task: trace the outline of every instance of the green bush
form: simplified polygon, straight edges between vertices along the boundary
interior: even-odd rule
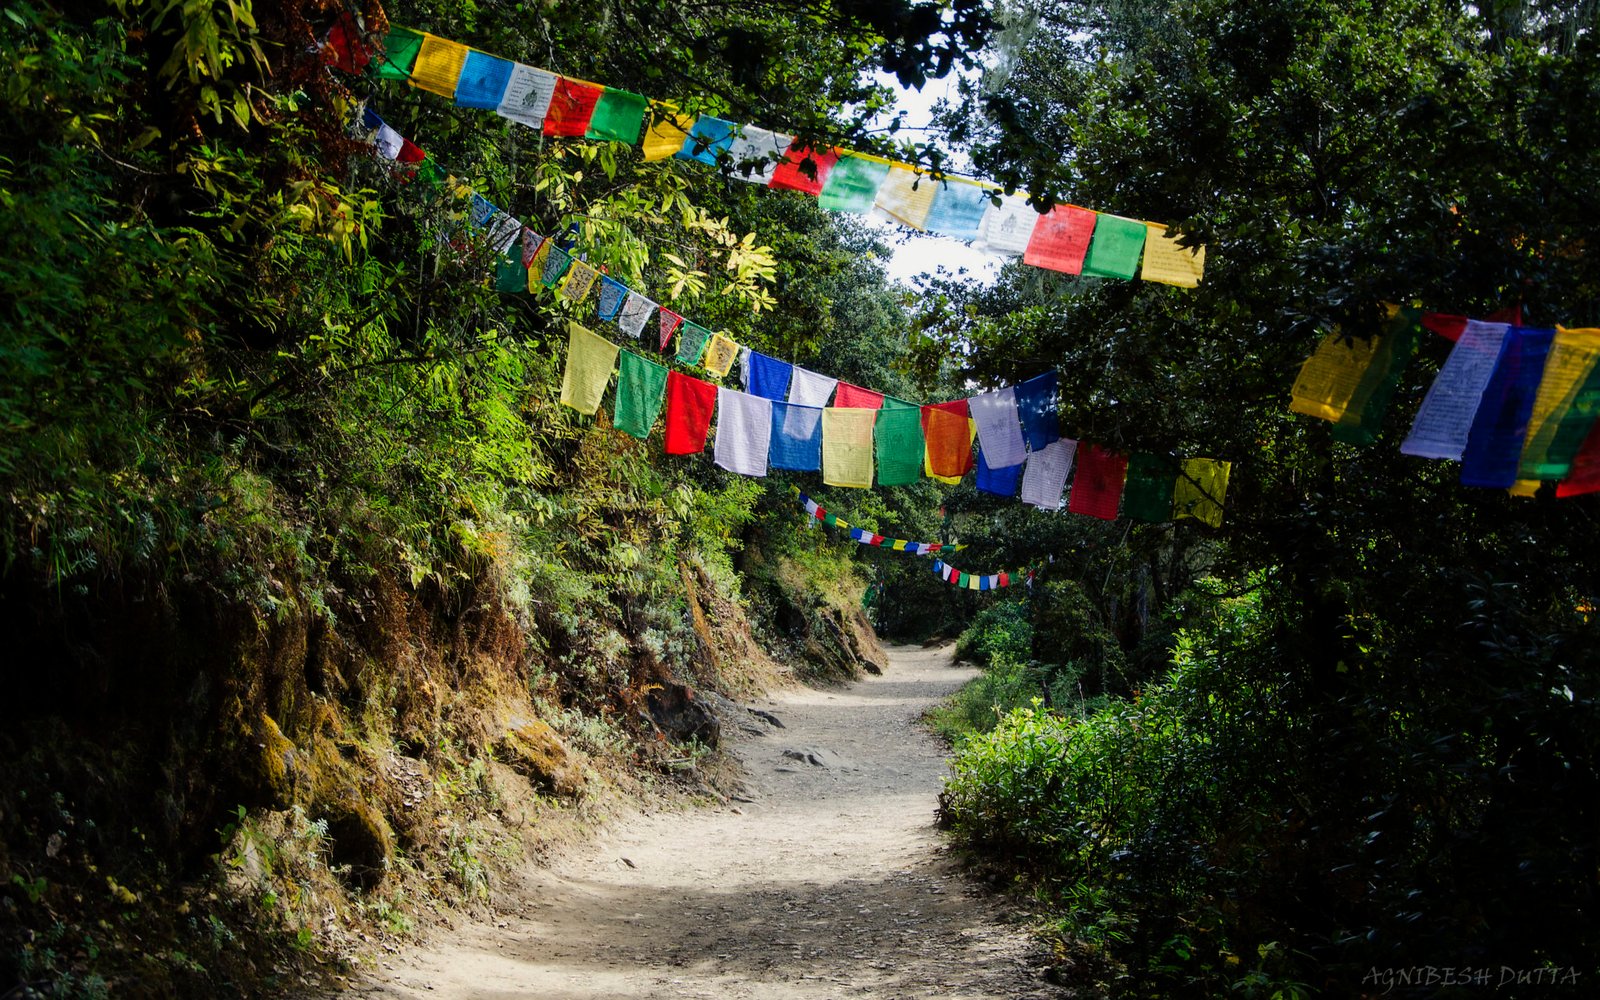
[[[958,657],[988,668],[1002,659],[1010,663],[1024,663],[1030,658],[1033,633],[1033,628],[1026,604],[1018,599],[993,604],[978,612],[974,617],[971,624],[957,639],[956,653]]]

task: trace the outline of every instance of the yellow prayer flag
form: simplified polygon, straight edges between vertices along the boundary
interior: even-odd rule
[[[561,286],[561,295],[570,302],[582,302],[597,282],[599,275],[596,269],[581,261],[574,260]]]
[[[894,551],[905,551],[907,544],[907,540],[901,539],[894,539],[892,547]]]
[[[1146,238],[1141,276],[1143,280],[1190,288],[1196,287],[1203,274],[1206,249],[1202,246],[1188,249],[1179,246],[1176,237],[1166,237],[1166,225],[1146,222]]]
[[[1337,422],[1344,416],[1367,370],[1372,363],[1380,345],[1378,337],[1348,338],[1336,329],[1322,341],[1313,355],[1303,364],[1292,389],[1291,412]]]
[[[873,205],[901,224],[923,231],[940,183],[925,174],[919,174],[908,166],[895,164],[877,190]]]
[[[1571,329],[1559,326],[1548,355],[1532,409],[1524,445],[1524,461],[1543,461],[1561,427],[1562,422],[1576,401],[1579,392],[1600,359],[1600,328]],[[1524,473],[1536,472],[1531,465]]]
[[[1536,479],[1518,479],[1508,490],[1509,495],[1513,497],[1528,498],[1534,497],[1543,482]]]
[[[618,359],[620,348],[575,322],[570,322],[567,359],[562,384],[560,402],[584,414],[593,415],[598,408]]]
[[[468,46],[424,33],[421,47],[411,73],[411,85],[453,99],[458,81],[469,52]]]
[[[822,433],[822,461],[823,481],[828,485],[856,488],[871,488],[873,478],[873,432],[877,411],[872,409],[827,407],[823,409],[821,421]]]
[[[1221,527],[1223,512],[1222,506],[1232,463],[1207,458],[1185,459],[1174,489],[1174,520],[1193,518],[1215,527]]]
[[[665,102],[652,101],[646,120],[647,124],[641,149],[644,161],[656,161],[672,157],[681,150],[697,117],[678,114],[675,105]]]
[[[738,355],[740,345],[720,333],[715,333],[712,338],[702,360],[702,366],[713,376],[720,379],[727,375]]]

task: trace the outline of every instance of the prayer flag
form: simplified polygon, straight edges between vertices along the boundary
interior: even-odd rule
[[[703,367],[714,376],[720,379],[726,377],[738,355],[739,345],[720,332],[713,335],[705,352]]]
[[[1528,433],[1519,465],[1519,475],[1529,479],[1552,480],[1565,478],[1571,470],[1574,458],[1600,410],[1600,329],[1570,329],[1558,327],[1530,417]]]
[[[884,405],[884,396],[877,392],[859,387],[846,382],[838,382],[833,406],[843,408],[879,409]]]
[[[1067,480],[1073,464],[1077,443],[1069,439],[1059,439],[1038,450],[1029,452],[1023,473],[1020,494],[1021,500],[1041,509],[1056,510],[1060,508]]]
[[[738,130],[728,151],[732,167],[730,177],[767,186],[776,168],[793,141],[793,136],[784,135],[750,125],[744,125]]]
[[[1011,497],[1017,494],[1023,468],[1021,464],[996,469],[988,465],[980,442],[977,454],[977,470],[975,484],[977,490],[999,496]]]
[[[924,442],[921,426],[921,413],[918,408],[883,408],[878,414],[874,429],[877,463],[877,478],[880,486],[910,485],[922,477]]]
[[[615,320],[629,291],[626,286],[607,275],[601,277],[601,285],[597,305],[597,315],[599,319],[608,321]]]
[[[606,86],[594,106],[584,134],[586,139],[618,141],[631,145],[638,144],[648,104],[647,99],[637,94]]]
[[[773,402],[769,463],[772,468],[799,471],[818,471],[821,467],[822,441],[821,419],[823,409],[791,403]]]
[[[873,431],[877,410],[829,407],[822,411],[822,461],[823,481],[829,485],[857,488],[871,488],[873,473]]]
[[[673,370],[668,372],[666,409],[665,453],[673,455],[695,454],[704,450],[717,395],[716,386]]]
[[[1060,437],[1058,408],[1057,402],[1058,373],[1053,369],[1023,382],[1015,387],[1016,404],[1024,438],[1030,450],[1039,450]]]
[[[717,391],[717,427],[714,445],[713,463],[735,473],[748,476],[766,476],[773,412],[773,401],[720,386]]]
[[[566,77],[560,77],[553,92],[543,125],[544,134],[554,137],[583,138],[586,134],[595,109],[604,91],[602,87],[573,80]]]
[[[526,292],[528,288],[527,268],[522,264],[520,252],[500,256],[496,263],[495,286],[496,290],[502,292]]]
[[[977,184],[951,179],[939,185],[931,207],[924,222],[926,231],[967,241],[976,240],[984,213],[989,204],[990,190]]]
[[[523,64],[517,63],[513,67],[501,100],[496,110],[499,115],[531,128],[542,130],[559,79],[555,74]]]
[[[1056,205],[1046,214],[1039,216],[1024,252],[1024,263],[1069,274],[1077,274],[1081,272],[1098,216],[1093,211],[1070,205]]]
[[[593,415],[598,408],[616,363],[620,348],[576,323],[570,321],[568,352],[559,401],[583,414]]]
[[[1172,519],[1174,489],[1177,476],[1176,465],[1169,458],[1146,453],[1134,453],[1129,462],[1123,497],[1123,514],[1128,518],[1149,523],[1165,522]]]
[[[985,458],[992,468],[1005,468],[1022,465],[1027,456],[1020,424],[1015,390],[1012,386],[971,397],[968,401],[970,413],[975,422]]]
[[[613,427],[640,439],[647,438],[661,410],[665,397],[668,368],[633,352],[622,350],[620,373],[614,408]]]
[[[1184,459],[1181,473],[1175,482],[1174,495],[1173,520],[1193,518],[1215,527],[1222,526],[1223,504],[1231,463],[1207,458]]]
[[[405,139],[391,127],[385,124],[379,126],[374,140],[374,144],[379,155],[386,159],[397,160],[405,144]]]
[[[656,161],[672,157],[681,150],[695,121],[694,117],[679,114],[675,105],[666,102],[652,101],[641,148],[643,159],[647,162]]]
[[[978,236],[974,243],[975,248],[995,253],[1015,256],[1025,252],[1040,214],[1020,195],[992,195],[980,222]],[[998,197],[999,205],[994,203]]]
[[[573,259],[571,254],[562,248],[551,245],[547,251],[541,274],[541,281],[547,288],[554,288],[565,274]]]
[[[1591,428],[1582,445],[1575,456],[1568,476],[1557,485],[1556,496],[1561,499],[1600,491],[1600,424]]]
[[[571,302],[578,303],[583,301],[595,285],[599,272],[593,267],[582,261],[574,260],[569,269],[567,277],[561,288],[561,296]]]
[[[721,154],[728,151],[733,144],[736,125],[732,122],[708,116],[701,116],[690,129],[678,152],[676,157],[715,166]]]
[[[1381,337],[1349,337],[1336,329],[1324,338],[1314,353],[1302,366],[1291,391],[1290,411],[1296,413],[1336,422],[1343,418],[1362,379],[1375,358]]]
[[[894,164],[889,171],[874,196],[874,207],[895,221],[918,230],[924,230],[926,221],[936,197],[938,182],[906,165]]]
[[[371,62],[372,50],[363,38],[360,30],[351,14],[347,11],[342,13],[329,31],[323,54],[324,62],[345,73],[354,74],[359,73]]]
[[[887,162],[841,150],[836,161],[827,175],[826,181],[819,195],[819,205],[823,210],[864,214],[870,210],[877,190],[888,174],[891,165]]]
[[[410,76],[411,85],[449,98],[454,98],[456,85],[469,52],[467,46],[425,33]]]
[[[925,471],[928,476],[950,483],[958,482],[972,467],[972,444],[973,432],[966,399],[923,406],[920,412],[925,442]]]
[[[775,400],[783,400],[787,398],[792,374],[795,369],[789,364],[752,350],[748,357],[746,388],[752,394]]]
[[[1532,409],[1555,332],[1554,328],[1511,327],[1499,362],[1486,388],[1472,425],[1462,460],[1461,481],[1464,485],[1499,489],[1510,488],[1515,482]]]
[[[1185,248],[1178,245],[1178,236],[1169,237],[1165,235],[1167,226],[1157,223],[1147,223],[1142,276],[1143,280],[1183,287],[1196,287],[1203,274],[1206,247]]]
[[[824,187],[829,171],[840,156],[835,150],[815,150],[791,145],[787,151],[782,162],[773,170],[769,187],[776,189],[794,190],[813,196],[819,195]]]
[[[1400,447],[1401,453],[1426,458],[1458,460],[1462,457],[1479,404],[1498,363],[1510,326],[1504,323],[1490,323],[1473,320],[1468,323],[1426,394],[1415,418],[1409,434]]]
[[[497,109],[502,102],[514,67],[512,62],[473,49],[468,53],[455,86],[454,95],[455,102],[458,106],[483,109]]]
[[[392,27],[385,37],[384,50],[379,60],[378,77],[382,79],[408,79],[411,75],[412,69],[418,57],[424,38],[422,34],[406,28]]]
[[[408,139],[402,139],[400,149],[396,158],[399,163],[406,164],[421,163],[426,157],[426,153]],[[423,171],[419,170],[418,175],[424,175]],[[423,183],[428,183],[425,175]]]
[[[539,252],[546,248],[547,239],[536,233],[530,228],[524,227],[522,234],[522,262],[526,268],[542,267],[543,258]]]
[[[660,340],[659,349],[664,352],[668,345],[673,334],[684,321],[682,316],[662,306],[659,314]]]
[[[629,290],[617,322],[622,331],[636,338],[640,336],[645,324],[656,307],[656,303],[635,291]]]
[[[1077,459],[1077,471],[1073,479],[1068,508],[1070,512],[1108,520],[1115,520],[1123,489],[1128,462],[1127,456],[1115,453],[1093,444],[1082,444]]]
[[[1143,222],[1102,214],[1098,218],[1081,273],[1085,276],[1130,279],[1137,274],[1147,236]]]
[[[675,359],[685,365],[700,365],[711,337],[711,330],[690,321],[684,321],[679,332],[679,346]]]
[[[837,384],[837,380],[797,366],[793,369],[787,402],[806,406],[821,407],[827,406]]]
[[[1356,445],[1368,445],[1375,441],[1381,429],[1382,421],[1394,392],[1405,369],[1415,355],[1421,339],[1420,309],[1391,305],[1389,323],[1366,370],[1351,397],[1344,413],[1335,424],[1332,435],[1336,441]]]

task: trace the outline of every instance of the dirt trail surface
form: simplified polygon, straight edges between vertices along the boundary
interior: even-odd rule
[[[356,992],[367,997],[580,1000],[595,998],[948,998],[1041,998],[1065,995],[1040,977],[1046,957],[992,891],[966,878],[947,855],[931,822],[945,762],[940,746],[914,720],[973,674],[953,664],[950,649],[893,648],[889,671],[840,691],[796,690],[757,705],[781,722],[781,728],[754,714],[723,726],[747,773],[746,789],[725,806],[633,818],[549,869],[531,870],[495,925],[469,924],[397,962],[385,979]]]

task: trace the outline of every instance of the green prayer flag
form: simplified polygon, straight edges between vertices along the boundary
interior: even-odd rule
[[[888,175],[890,164],[873,160],[843,152],[831,169],[819,197],[819,206],[826,210],[862,214],[870,211],[879,188]]]
[[[497,261],[495,280],[495,290],[502,292],[526,292],[528,288],[527,268],[522,265],[520,249],[515,249],[508,255],[503,256]]]
[[[421,161],[415,172],[416,182],[421,185],[430,193],[437,193],[443,186],[447,177],[431,157]]]
[[[377,61],[379,79],[408,79],[423,42],[423,37],[420,33],[401,27],[393,27],[385,38],[383,53]]]
[[[838,521],[837,516],[831,513],[825,513],[823,520],[824,524],[831,526],[837,526]]]
[[[1080,273],[1085,276],[1109,277],[1131,280],[1137,272],[1146,239],[1146,226],[1141,222],[1101,213],[1097,218],[1090,245]]]
[[[886,398],[884,407],[879,410],[874,427],[878,483],[884,486],[909,485],[921,478],[923,469],[924,441],[921,425],[921,409],[916,407],[889,406]]]
[[[594,107],[585,135],[586,139],[613,140],[635,145],[639,143],[648,104],[647,99],[639,95],[607,87]]]
[[[881,409],[887,410],[892,409],[911,409],[916,411],[920,414],[921,408],[920,404],[912,403],[892,396],[884,395]]]
[[[620,377],[614,405],[613,426],[637,438],[647,439],[664,403],[668,368],[624,349],[621,353]]]
[[[1122,501],[1123,516],[1152,524],[1172,520],[1173,496],[1177,473],[1176,464],[1168,457],[1136,452],[1129,459]]]
[[[1403,372],[1419,349],[1422,330],[1420,309],[1407,307],[1397,310],[1384,335],[1380,337],[1371,361],[1364,372],[1343,413],[1336,422],[1332,432],[1333,440],[1352,445],[1368,445],[1374,442],[1381,428],[1382,419]]]
[[[698,365],[705,352],[713,332],[697,324],[686,320],[681,326],[679,332],[679,348],[675,359],[686,365]]]

